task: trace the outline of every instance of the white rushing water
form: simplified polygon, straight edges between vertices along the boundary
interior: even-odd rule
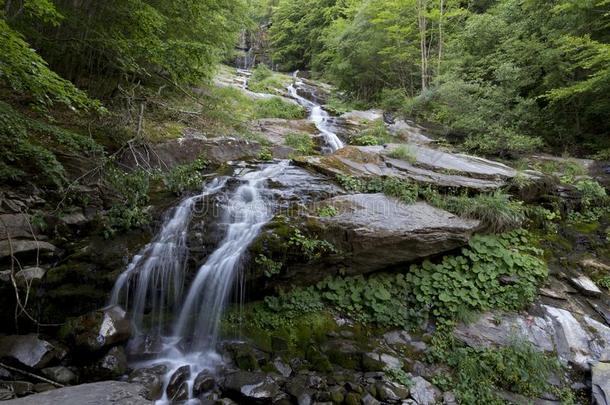
[[[310,111],[309,119],[312,121],[323,136],[331,152],[333,152],[344,147],[343,143],[333,131],[330,125],[330,116],[327,111],[324,110],[321,105],[313,101],[306,99],[298,94],[298,88],[304,84],[298,77],[298,70],[293,75],[294,81],[288,88],[290,96],[296,100],[301,105]]]
[[[203,371],[214,372],[223,362],[217,350],[220,322],[233,288],[239,280],[239,272],[244,254],[264,226],[273,217],[273,210],[267,198],[267,181],[281,174],[288,165],[288,160],[266,166],[258,171],[251,171],[237,178],[242,182],[229,196],[221,222],[226,226],[226,234],[216,249],[198,270],[185,297],[183,291],[188,251],[186,240],[194,203],[223,189],[227,180],[217,180],[208,185],[202,194],[184,200],[165,223],[155,241],[142,250],[119,278],[113,291],[111,303],[122,305],[128,309],[139,334],[158,334],[161,342],[160,354],[154,359],[141,362],[134,367],[139,368],[162,364],[168,368],[163,387],[164,393],[159,403],[172,403],[166,392],[171,376],[180,368],[188,365],[190,372],[187,382],[189,398],[193,398],[193,385],[196,378]],[[163,334],[163,313],[172,309],[177,316],[171,332]],[[143,327],[143,317],[154,327],[150,328]],[[128,299],[132,294],[134,298],[133,304]]]

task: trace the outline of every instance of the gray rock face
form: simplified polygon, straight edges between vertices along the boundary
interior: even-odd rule
[[[55,246],[47,242],[32,240],[12,240],[10,243],[7,239],[0,241],[0,258],[10,257],[12,251],[12,255],[33,254],[39,252],[41,254],[52,254],[59,250]]]
[[[424,203],[418,203],[407,205],[381,194],[357,194],[337,197],[326,201],[326,205],[333,205],[339,211],[336,216],[318,219],[321,229],[321,237],[336,245],[344,256],[349,272],[353,274],[370,272],[402,263],[448,251],[465,244],[473,233],[479,228],[479,221],[463,219]]]
[[[596,405],[610,405],[610,363],[598,363],[592,367],[591,373],[592,375],[592,396]]]
[[[505,165],[479,158],[465,155],[444,152],[425,146],[412,144],[406,145],[391,144],[386,146],[348,147],[344,148],[331,155],[319,157],[315,156],[297,158],[297,163],[325,174],[334,175],[349,175],[357,177],[390,176],[441,187],[466,188],[481,191],[489,191],[497,189],[505,185],[509,179],[515,176],[517,172]],[[389,156],[391,151],[399,147],[408,147],[413,157],[413,161],[406,161],[393,158]]]
[[[0,240],[4,240],[9,238],[14,239],[25,238],[30,239],[38,234],[36,227],[32,225],[31,216],[24,214],[2,214],[0,217]]]
[[[556,352],[561,361],[572,365],[584,371],[590,370],[592,364],[602,361],[610,360],[610,328],[587,316],[577,317],[567,310],[545,305],[541,305],[542,316],[525,316],[514,314],[502,315],[490,313],[484,315],[475,323],[468,325],[458,325],[454,332],[456,337],[471,346],[502,346],[510,344],[514,338],[522,339],[529,342],[538,350],[548,352]]]
[[[188,134],[181,138],[171,140],[154,146],[154,153],[146,153],[146,151],[139,151],[142,159],[149,159],[147,163],[154,167],[172,167],[195,161],[196,159],[203,158],[212,163],[218,164],[234,160],[242,160],[250,158],[256,158],[259,154],[261,150],[260,144],[243,139],[235,138],[207,138],[200,134]],[[132,166],[136,163],[131,152],[124,154],[121,159],[127,165]]]
[[[57,357],[59,353],[55,346],[47,341],[41,339],[35,334],[19,335],[4,336],[0,337],[0,357],[7,357],[12,358],[29,367],[36,368],[43,368],[51,361]]]
[[[101,378],[116,378],[121,376],[127,371],[127,359],[123,348],[119,346],[112,348],[96,365],[95,375],[103,376]]]
[[[4,404],[11,405],[29,405],[33,404],[42,405],[139,405],[153,404],[142,396],[143,390],[141,386],[129,383],[113,381],[106,381],[97,383],[81,385],[54,390],[22,398],[4,402]]]
[[[569,279],[573,286],[585,295],[592,296],[599,296],[603,293],[592,280],[588,277],[584,275],[580,275],[580,276]]]
[[[442,394],[440,390],[421,377],[417,376],[412,379],[413,385],[410,390],[411,392],[411,397],[415,400],[417,404],[422,405],[431,405],[436,403],[441,398]]]

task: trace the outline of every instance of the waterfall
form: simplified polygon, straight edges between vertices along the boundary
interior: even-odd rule
[[[298,70],[293,73],[294,82],[288,87],[289,94],[301,105],[310,111],[309,119],[313,122],[317,129],[321,132],[330,151],[333,152],[344,147],[343,143],[333,131],[329,123],[330,119],[330,115],[318,104],[303,97],[298,94],[298,87],[304,83],[298,78]]]
[[[187,238],[187,233],[195,204],[206,197],[216,193],[222,189],[226,182],[226,178],[216,178],[203,188],[202,193],[185,199],[174,209],[172,215],[168,216],[161,229],[153,241],[144,247],[132,260],[125,271],[119,276],[112,291],[110,301],[110,305],[122,305],[131,315],[136,336],[146,334],[160,336],[165,319],[165,312],[170,309],[178,309],[184,286],[186,263],[188,257]],[[143,321],[145,313],[148,313],[149,329],[144,326]]]
[[[200,371],[213,371],[222,364],[221,356],[216,352],[220,322],[233,287],[239,279],[239,272],[244,254],[264,226],[273,217],[273,209],[268,198],[266,184],[268,180],[280,175],[289,166],[289,161],[281,161],[255,171],[251,171],[237,178],[243,183],[230,195],[221,221],[226,227],[225,236],[216,249],[198,270],[184,298],[183,293],[188,252],[187,234],[195,203],[222,190],[226,183],[226,179],[215,180],[207,186],[201,194],[183,200],[166,221],[155,240],[136,255],[125,271],[118,279],[112,293],[111,303],[122,305],[129,310],[138,336],[153,333],[161,338],[162,346],[160,353],[155,359],[138,363],[135,368],[165,363],[168,369],[163,386],[164,393],[159,403],[172,403],[166,391],[172,376],[177,370],[186,365],[190,370],[188,382],[189,398],[193,398],[193,384]],[[171,335],[163,336],[164,314],[167,310],[177,314]],[[154,328],[146,328],[143,321],[144,317]],[[129,301],[131,290],[133,297],[133,303]]]

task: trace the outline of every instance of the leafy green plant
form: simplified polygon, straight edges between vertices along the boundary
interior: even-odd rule
[[[204,177],[202,171],[206,168],[208,164],[206,160],[201,157],[193,162],[188,164],[175,167],[167,172],[162,174],[162,178],[167,188],[173,193],[180,194],[189,191],[200,189],[204,181]]]
[[[608,196],[606,190],[596,181],[592,179],[581,179],[574,184],[574,186],[581,196],[581,200],[582,208],[586,210],[591,207],[596,206],[604,205],[608,204]]]
[[[102,223],[104,230],[104,235],[108,238],[112,236],[118,231],[125,231],[145,225],[150,222],[150,215],[146,209],[146,205],[149,201],[148,196],[150,181],[150,176],[145,170],[135,170],[130,173],[126,173],[112,165],[108,165],[106,172],[105,179],[109,184],[110,188],[116,193],[116,201],[108,211],[102,216]]]
[[[273,160],[273,154],[269,147],[262,147],[258,157],[260,160],[267,161]]]
[[[610,290],[610,275],[607,275],[602,277],[596,282],[598,286],[605,288]]]
[[[315,145],[314,142],[309,135],[302,133],[291,133],[286,136],[284,140],[286,145],[296,150],[297,153],[303,155],[310,155],[314,153],[314,149]]]
[[[351,139],[350,143],[354,145],[365,146],[383,145],[392,141],[392,137],[387,128],[383,120],[376,120],[370,127],[363,131],[357,136]]]
[[[265,277],[271,277],[280,273],[282,268],[282,264],[275,261],[260,253],[255,259],[256,265],[263,270]]]
[[[414,164],[417,160],[415,154],[411,148],[407,145],[402,145],[389,152],[389,156],[393,158],[406,161]]]
[[[399,368],[389,368],[383,369],[385,374],[390,380],[403,385],[406,387],[412,387],[413,383],[408,373],[403,370]]]
[[[336,207],[329,205],[328,205],[318,209],[317,214],[320,217],[333,217],[337,215],[338,211]]]
[[[299,249],[309,261],[312,261],[320,258],[324,254],[333,253],[337,253],[336,247],[327,241],[305,236],[299,229],[294,229],[293,233],[288,242],[288,245]]]
[[[506,132],[499,134],[480,134],[469,136],[462,146],[468,150],[486,155],[507,156],[531,153],[542,147],[545,144],[541,138]]]
[[[454,319],[459,312],[465,309],[472,311],[481,311],[497,308],[512,310],[518,309],[533,301],[536,295],[537,286],[547,277],[547,268],[541,257],[542,251],[534,247],[532,237],[526,231],[519,230],[500,236],[475,236],[470,242],[468,248],[463,248],[461,256],[445,258],[439,265],[426,260],[421,266],[412,266],[410,271],[406,276],[410,287],[413,304],[429,308],[435,317],[449,320]],[[512,279],[510,283],[504,283],[502,279]]]

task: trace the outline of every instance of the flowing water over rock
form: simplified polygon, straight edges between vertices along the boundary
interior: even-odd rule
[[[182,201],[165,222],[155,241],[146,246],[132,261],[125,272],[118,279],[111,298],[111,304],[122,305],[129,310],[136,333],[130,344],[131,351],[139,355],[156,352],[154,358],[141,361],[133,365],[138,369],[164,365],[166,370],[161,402],[193,398],[193,387],[198,376],[216,372],[223,364],[221,355],[217,353],[220,322],[226,305],[233,292],[243,296],[243,278],[240,273],[242,261],[249,246],[278,209],[285,207],[297,196],[303,201],[308,199],[313,189],[327,195],[334,192],[301,169],[289,165],[289,161],[280,161],[254,169],[246,165],[239,168],[241,172],[230,179],[224,178],[214,180],[207,185],[202,193]],[[197,271],[185,295],[185,285],[188,281],[188,234],[195,209],[207,198],[219,198],[222,194],[225,198],[218,226],[223,229],[224,237]],[[171,313],[176,314],[174,325],[169,327]],[[239,183],[234,190],[230,190],[235,181]]]
[[[330,151],[333,152],[344,147],[344,143],[339,138],[333,131],[330,125],[330,115],[317,103],[307,99],[298,94],[298,88],[304,84],[298,77],[298,70],[293,75],[294,79],[294,83],[289,86],[288,89],[290,96],[296,100],[301,105],[310,111],[310,120],[314,123],[316,127],[322,134]]]

